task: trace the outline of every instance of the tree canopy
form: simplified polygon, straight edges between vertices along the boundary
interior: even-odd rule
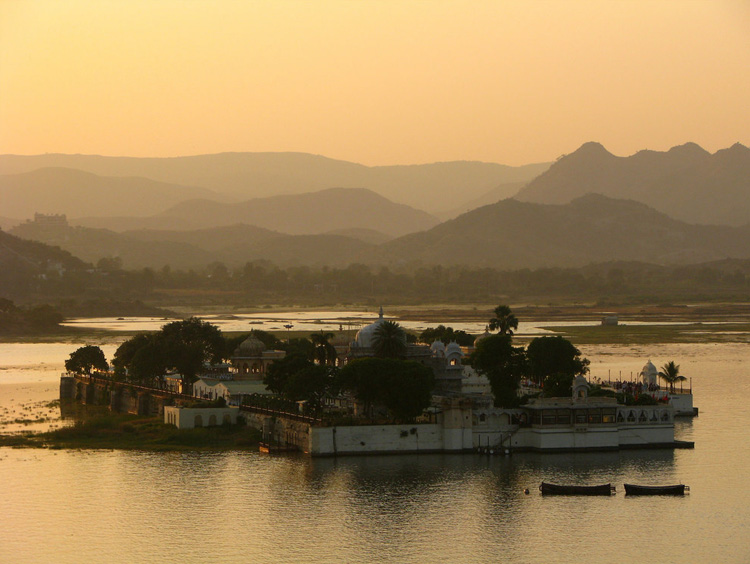
[[[425,329],[419,336],[420,341],[424,343],[429,344],[437,340],[441,341],[446,345],[452,341],[456,342],[462,346],[472,346],[474,342],[475,337],[462,330],[455,330],[451,327],[447,327],[441,324],[434,328]]]
[[[374,406],[381,405],[387,408],[395,419],[402,421],[410,420],[422,413],[424,409],[430,405],[434,378],[432,370],[418,362],[384,358],[364,358],[351,361],[339,371],[339,380],[341,388],[351,391],[364,406],[366,412],[371,414]]]
[[[122,373],[126,368],[131,379],[144,380],[161,377],[169,371],[173,371],[181,375],[185,384],[192,384],[202,370],[205,362],[218,362],[226,355],[227,343],[216,326],[196,318],[190,318],[186,320],[168,323],[157,333],[149,335],[137,335],[121,345],[115,354],[114,362],[117,371]]]
[[[516,330],[518,326],[518,321],[516,317],[512,312],[509,306],[505,305],[499,305],[494,310],[494,317],[489,320],[489,329],[493,331],[498,330],[501,335],[513,335],[514,330]]]
[[[263,382],[270,391],[292,401],[304,400],[314,406],[320,406],[326,394],[333,393],[336,382],[334,377],[336,369],[323,365],[316,365],[309,359],[299,355],[292,355],[276,361],[269,366]]]
[[[310,338],[314,348],[313,351],[313,359],[322,365],[334,365],[337,358],[337,353],[335,347],[330,343],[330,339],[333,338],[334,334],[330,332],[325,332],[321,330],[320,332],[312,333]]]
[[[675,383],[687,380],[685,376],[679,374],[680,366],[675,364],[673,360],[663,365],[662,369],[658,374],[669,386],[670,391],[674,391]]]
[[[388,320],[380,323],[375,329],[373,335],[373,346],[374,352],[377,357],[395,359],[404,357],[407,349],[406,339],[406,335],[403,329],[398,323]]]
[[[545,336],[533,339],[529,344],[526,351],[531,376],[539,383],[543,383],[544,395],[548,397],[563,397],[569,395],[574,378],[578,375],[588,373],[589,360],[581,357],[581,352],[568,340],[560,336]]]
[[[477,347],[470,357],[469,361],[476,370],[487,377],[490,383],[496,406],[501,407],[514,407],[519,404],[518,391],[520,380],[528,371],[526,357],[523,347],[513,347],[511,336],[506,334],[496,334],[482,339],[477,343]]]
[[[98,346],[89,345],[79,348],[71,354],[69,358],[65,362],[65,367],[67,371],[79,374],[84,374],[91,375],[93,368],[105,372],[109,367],[103,352]]]

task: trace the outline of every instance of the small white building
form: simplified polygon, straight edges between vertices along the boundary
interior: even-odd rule
[[[258,380],[219,380],[208,378],[201,378],[193,384],[193,392],[196,397],[203,399],[214,400],[222,397],[226,400],[227,404],[234,405],[240,405],[242,395],[262,394],[267,395],[272,394],[267,389],[264,383]]]

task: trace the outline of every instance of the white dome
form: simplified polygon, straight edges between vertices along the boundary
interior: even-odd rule
[[[658,371],[654,364],[649,360],[643,368],[641,372],[642,375],[657,375]]]
[[[444,343],[439,340],[435,340],[430,347],[431,351],[434,356],[445,356],[446,349]]]
[[[485,332],[477,337],[474,341],[474,346],[476,347],[479,342],[484,339],[492,335],[489,331],[488,325],[487,327],[486,325]]]
[[[643,382],[648,385],[657,384],[658,380],[658,373],[657,369],[650,360],[649,360],[643,368],[640,374]]]
[[[456,355],[463,356],[463,352],[460,345],[456,341],[451,341],[447,346],[445,350],[447,356]]]
[[[379,318],[374,322],[360,329],[355,336],[355,345],[359,347],[370,348],[373,346],[373,336],[378,326],[384,322],[383,311],[381,306],[379,314]]]

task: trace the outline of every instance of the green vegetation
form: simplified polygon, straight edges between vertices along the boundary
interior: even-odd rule
[[[519,406],[518,388],[521,378],[528,373],[528,364],[524,348],[512,346],[512,335],[495,334],[481,339],[477,344],[476,350],[472,354],[469,361],[476,370],[488,378],[495,401],[495,406],[509,408]]]
[[[679,374],[679,365],[674,364],[674,360],[663,365],[662,370],[658,374],[669,386],[670,391],[673,393],[676,383],[686,381],[686,377]]]
[[[65,361],[65,367],[68,372],[79,374],[91,375],[94,368],[100,371],[105,371],[109,368],[103,351],[97,346],[87,345],[78,349],[70,354],[70,358]]]
[[[494,309],[495,316],[490,322],[490,326],[500,330],[498,334],[485,337],[479,340],[469,360],[473,367],[489,379],[496,406],[508,408],[518,406],[521,400],[517,395],[521,377],[528,376],[540,384],[546,397],[564,397],[570,394],[572,382],[576,375],[588,373],[589,360],[580,357],[580,351],[569,341],[560,336],[548,336],[533,338],[526,348],[512,346],[512,330],[517,327],[517,319],[508,306],[501,305]]]
[[[396,359],[405,357],[407,349],[407,343],[406,334],[402,327],[396,322],[388,320],[382,322],[374,329],[372,346],[376,356],[380,358],[385,358]]]
[[[542,383],[544,397],[564,397],[569,395],[575,376],[588,373],[589,360],[580,357],[580,351],[569,341],[560,336],[546,336],[533,339],[527,347],[526,354],[528,361],[529,373],[535,381]]]
[[[511,311],[510,307],[506,305],[498,305],[494,311],[494,317],[489,320],[488,328],[492,331],[498,330],[499,334],[504,335],[513,335],[514,330],[516,330],[518,326],[518,321],[515,315]]]
[[[446,345],[453,341],[462,346],[472,346],[476,337],[461,330],[455,330],[451,327],[447,327],[441,324],[434,328],[425,329],[419,336],[419,340],[423,343],[430,344],[437,340],[441,341]]]
[[[297,354],[291,354],[282,359],[276,361],[268,367],[264,380],[264,385],[271,391],[290,401],[306,401],[314,408],[320,407],[325,396],[332,393],[335,387],[335,368],[322,364],[315,364],[310,358]]]
[[[342,389],[351,391],[364,406],[366,414],[372,419],[376,406],[384,406],[397,421],[410,421],[419,415],[430,405],[432,389],[434,385],[434,376],[431,369],[417,362],[386,358],[362,358],[350,362],[339,370],[338,377]]]
[[[116,352],[113,361],[117,374],[121,376],[127,371],[130,381],[157,383],[171,370],[182,375],[184,387],[188,387],[195,381],[205,362],[219,362],[227,352],[227,345],[218,327],[194,317],[183,321],[177,321],[166,324],[158,333],[137,335],[122,344]],[[190,393],[184,389],[184,393]]]
[[[127,449],[164,451],[187,450],[252,449],[257,447],[261,437],[259,431],[240,425],[232,426],[228,425],[181,430],[163,423],[159,419],[119,414],[108,414],[86,418],[71,426],[44,433],[20,435],[0,435],[0,446],[29,447],[101,449]]]
[[[48,305],[41,305],[26,307],[17,307],[13,301],[0,297],[0,335],[12,336],[19,334],[33,335],[42,333],[57,332],[61,329],[59,325],[63,320],[63,316],[56,310]]]

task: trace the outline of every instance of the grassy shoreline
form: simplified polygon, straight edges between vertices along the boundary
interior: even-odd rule
[[[140,416],[103,412],[78,420],[75,425],[45,432],[7,435],[0,435],[0,447],[66,449],[142,450],[158,452],[176,451],[217,450],[257,450],[261,437],[259,431],[242,425],[207,427],[192,429],[178,429],[171,425],[164,424],[159,418],[144,418]]]

